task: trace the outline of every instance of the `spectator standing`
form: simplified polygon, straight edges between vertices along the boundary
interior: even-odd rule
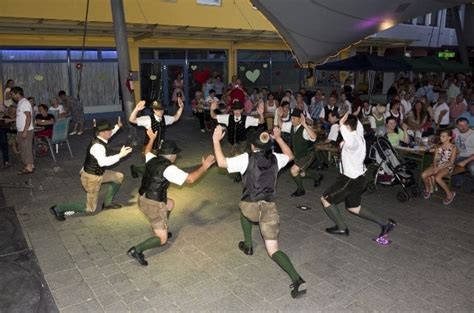
[[[17,130],[17,137],[21,158],[24,165],[22,169],[17,173],[20,175],[30,174],[34,172],[34,167],[33,150],[32,152],[34,131],[33,120],[33,109],[28,100],[24,97],[24,93],[22,87],[12,87],[11,92],[12,98],[17,104],[16,124]]]
[[[11,93],[11,89],[13,88],[15,84],[14,80],[10,79],[8,79],[6,83],[6,84],[3,97],[4,104],[7,108],[14,104]]]
[[[446,102],[446,94],[440,94],[438,98],[437,103],[433,106],[434,122],[437,130],[438,129],[442,129],[448,127],[449,127],[449,107]]]
[[[51,102],[51,106],[49,107],[48,112],[54,115],[56,119],[62,118],[66,117],[66,112],[62,104],[60,104],[60,101],[58,97],[54,97]]]
[[[69,135],[83,135],[84,119],[84,112],[82,103],[77,99],[71,96],[67,96],[65,91],[61,90],[58,94],[59,97],[62,101],[64,107],[69,109],[71,113],[72,121],[74,125],[73,131]],[[67,112],[66,115],[67,117]]]

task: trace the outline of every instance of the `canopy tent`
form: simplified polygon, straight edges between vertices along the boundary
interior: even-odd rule
[[[432,56],[423,57],[419,58],[410,58],[402,56],[398,57],[392,58],[393,60],[410,66],[410,70],[414,72],[470,72],[473,70],[471,68],[455,61],[450,61],[442,59]]]
[[[255,7],[273,24],[280,34],[292,49],[300,63],[312,62],[320,63],[325,61],[330,56],[337,55],[340,51],[370,35],[386,29],[410,19],[435,11],[471,2],[467,0],[426,0],[420,1],[392,0],[258,0],[251,0]]]
[[[343,60],[331,62],[321,65],[316,66],[316,70],[336,70],[359,71],[366,71],[370,70],[379,71],[390,72],[407,71],[411,68],[409,64],[379,56],[366,54],[359,54]]]

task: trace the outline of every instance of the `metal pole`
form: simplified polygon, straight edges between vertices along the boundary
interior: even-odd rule
[[[450,9],[452,13],[454,25],[455,27],[457,40],[458,42],[458,47],[461,59],[461,62],[465,65],[469,66],[469,61],[464,32],[461,22],[460,15],[459,16],[460,11],[460,7],[456,5],[456,7]]]
[[[131,93],[127,86],[127,79],[131,70],[129,50],[127,36],[125,17],[124,13],[123,0],[111,0],[111,6],[116,45],[118,64],[120,85],[122,96],[122,101],[126,115],[126,122],[129,127],[128,120],[134,107],[134,103],[133,90]],[[136,136],[136,130],[134,127],[130,127],[129,135],[129,139],[132,145],[137,145],[138,143]]]

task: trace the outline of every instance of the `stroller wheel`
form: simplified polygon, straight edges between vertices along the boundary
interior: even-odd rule
[[[410,196],[407,191],[403,190],[402,190],[397,193],[397,199],[401,202],[405,202],[409,200],[410,198]]]
[[[411,189],[411,196],[417,198],[415,197],[419,197],[421,195],[421,191],[419,187],[417,185],[415,186]]]
[[[370,193],[372,193],[376,191],[376,186],[374,182],[369,182],[367,186],[367,191]]]

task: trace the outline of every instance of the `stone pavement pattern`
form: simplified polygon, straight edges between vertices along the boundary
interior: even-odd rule
[[[47,211],[55,203],[82,200],[85,195],[81,188],[78,174],[91,131],[80,137],[71,137],[75,159],[68,160],[66,150],[62,150],[55,166],[47,156],[37,159],[37,171],[31,177],[36,188],[32,197],[25,189],[4,189],[8,205],[15,206],[26,237],[36,253],[45,276],[61,312],[130,312],[206,311],[379,312],[472,312],[474,308],[472,297],[474,270],[474,227],[473,194],[461,193],[450,206],[443,206],[439,197],[428,200],[418,198],[402,205],[395,198],[398,187],[378,189],[376,193],[364,196],[362,203],[395,219],[399,224],[392,236],[393,244],[385,248],[371,241],[380,230],[371,222],[343,213],[351,232],[350,237],[335,237],[325,233],[324,228],[332,225],[319,204],[321,193],[336,177],[334,170],[326,175],[321,187],[315,189],[307,185],[307,195],[296,200],[288,196],[295,188],[287,172],[283,172],[278,181],[278,207],[281,218],[280,247],[290,256],[296,268],[308,283],[307,295],[297,301],[289,296],[289,277],[266,255],[258,227],[254,227],[254,256],[247,256],[238,251],[237,244],[242,238],[237,204],[241,189],[223,171],[214,167],[196,185],[170,189],[170,196],[177,203],[169,224],[174,236],[166,246],[145,252],[150,265],[142,267],[126,255],[127,249],[151,235],[151,227],[136,206],[136,195],[140,180],[130,178],[129,165],[141,161],[140,148],[116,168],[127,176],[117,198],[128,205],[124,209],[105,211],[92,216],[69,217],[64,223],[57,222]],[[184,119],[168,130],[168,137],[176,139],[183,152],[176,164],[182,167],[197,164],[202,156],[212,150],[210,133],[202,134],[195,128],[194,121]],[[1,182],[21,182],[26,179],[9,170],[1,172]],[[111,141],[117,149],[128,140],[123,132]],[[296,205],[309,205],[313,209],[304,213],[296,209]]]

